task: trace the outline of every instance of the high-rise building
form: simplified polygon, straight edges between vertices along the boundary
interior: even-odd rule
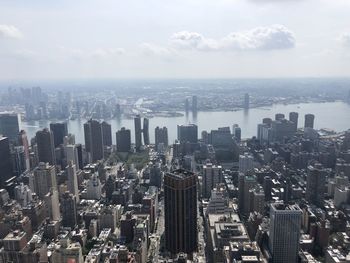
[[[93,162],[95,162],[104,158],[103,142],[103,136],[102,127],[101,123],[96,120],[94,120],[90,119],[89,121],[84,124],[84,129],[85,143],[86,151],[90,153],[92,163]]]
[[[250,107],[250,97],[248,93],[247,92],[244,96],[244,109],[249,109]]]
[[[190,124],[188,125],[178,125],[177,128],[177,132],[178,140],[182,143],[187,143],[185,142],[193,143],[197,143],[198,141],[198,126],[194,124]]]
[[[144,118],[143,123],[143,131],[142,129],[143,133],[144,143],[145,145],[149,145],[150,144],[149,133],[149,120],[148,118]]]
[[[166,127],[161,128],[157,126],[155,129],[155,146],[157,151],[160,143],[161,144],[162,143],[164,147],[167,147],[168,145],[168,131]]]
[[[76,199],[77,202],[79,202],[79,195],[78,182],[76,170],[76,165],[72,163],[74,162],[69,162],[67,167],[66,168],[68,180],[67,187],[68,185],[68,191],[74,195]]]
[[[56,189],[57,189],[56,174],[55,166],[49,165],[49,163],[44,163],[43,162],[39,163],[39,166],[34,169],[34,190],[37,195],[41,198],[42,198],[49,192],[51,188]]]
[[[285,119],[285,115],[281,113],[276,113],[275,116],[275,121],[281,121],[279,120]]]
[[[188,113],[190,109],[190,107],[189,98],[186,98],[185,103],[185,112]]]
[[[102,121],[102,125],[103,141],[103,145],[106,146],[110,146],[108,147],[112,146],[112,130],[111,125],[104,121],[103,123]]]
[[[220,183],[223,182],[222,166],[217,166],[210,163],[206,163],[208,164],[203,165],[202,185],[202,194],[204,198],[210,198],[211,191]]]
[[[292,205],[288,206],[281,204],[271,204],[270,211],[270,222],[269,241],[269,245],[272,256],[272,263],[278,263],[282,262],[287,263],[293,263],[298,262],[299,242],[301,225],[302,213],[301,209],[296,205]]]
[[[13,177],[13,169],[12,165],[10,149],[9,140],[7,137],[2,137],[0,134],[0,188],[4,188],[5,184],[6,186],[6,181]]]
[[[233,126],[233,134],[236,141],[240,142],[241,140],[241,128],[236,124],[234,125]]]
[[[129,152],[131,149],[131,133],[129,129],[125,129],[125,127],[122,127],[121,130],[117,131],[116,134],[117,152]]]
[[[60,219],[59,199],[59,198],[57,189],[50,188],[49,192],[44,196],[44,198],[45,204],[47,209],[46,210],[48,214],[47,215],[51,220],[55,221],[59,221]]]
[[[192,112],[197,112],[198,108],[198,103],[197,96],[192,96]]]
[[[50,123],[50,130],[52,131],[54,138],[54,146],[57,147],[62,144],[63,144],[64,140],[64,137],[68,135],[68,130],[67,123],[65,122],[63,123]]]
[[[180,169],[166,174],[164,178],[164,193],[165,197],[164,201],[165,209],[165,248],[173,254],[181,252],[188,253],[194,252],[197,248],[197,177],[194,173]]]
[[[66,159],[66,163],[72,162],[77,166],[78,166],[79,160],[78,154],[78,150],[76,146],[77,145],[71,145],[69,144],[64,146],[65,155]]]
[[[65,227],[69,227],[73,228],[76,226],[77,222],[76,200],[74,195],[68,192],[65,192],[62,197],[61,203],[62,215],[62,225]]]
[[[249,171],[253,169],[254,169],[254,157],[251,155],[247,153],[244,153],[244,155],[240,155],[239,158],[239,172],[243,173],[244,174]]]
[[[138,115],[134,118],[135,134],[135,143],[136,151],[140,151],[142,144],[142,134],[141,123],[141,119],[140,115]]]
[[[321,207],[323,206],[325,189],[327,170],[323,168],[321,164],[320,163],[316,163],[313,165],[308,166],[307,170],[308,170],[307,178],[306,193],[306,198],[310,203]]]
[[[54,139],[52,131],[50,131],[46,128],[41,131],[36,132],[36,138],[38,153],[38,158],[39,162],[49,163],[51,165],[55,165],[56,163],[55,148],[54,143]]]
[[[296,112],[290,112],[289,115],[289,121],[293,122],[294,124],[294,132],[298,131],[297,130],[298,124],[298,113]]]
[[[3,136],[8,137],[10,142],[17,142],[19,130],[19,117],[17,113],[13,113],[3,112],[5,113],[0,113],[0,132]]]
[[[314,128],[314,122],[315,116],[312,114],[306,114],[305,117],[305,121],[304,128]]]
[[[25,131],[23,130],[22,129],[19,133],[18,138],[18,145],[23,146],[24,151],[24,155],[26,164],[26,168],[29,169],[30,169],[30,160],[29,145],[27,136]]]
[[[76,166],[77,169],[83,169],[84,164],[83,161],[83,152],[82,145],[80,144],[76,144],[77,153],[78,157],[78,164]]]

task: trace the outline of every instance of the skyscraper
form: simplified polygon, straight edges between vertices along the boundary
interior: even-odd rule
[[[62,225],[65,227],[69,227],[73,228],[76,226],[77,222],[77,221],[76,200],[74,195],[68,192],[65,192],[63,195],[61,202],[62,216]]]
[[[247,92],[244,96],[244,109],[249,109],[250,105],[250,97],[248,93]]]
[[[5,113],[0,113],[0,132],[3,136],[8,137],[9,141],[13,143],[14,142],[18,143],[17,142],[19,130],[19,117],[17,113],[13,113],[3,112]]]
[[[301,209],[296,205],[292,205],[288,206],[281,204],[271,204],[270,211],[270,222],[269,241],[269,245],[272,256],[272,262],[275,263],[293,263],[298,262],[299,241],[302,215]]]
[[[157,126],[155,129],[155,146],[157,151],[160,143],[162,143],[166,148],[168,145],[168,131],[166,127],[161,128]]]
[[[185,112],[188,113],[190,109],[190,105],[189,100],[190,99],[186,98],[185,103]]]
[[[125,127],[122,127],[121,130],[117,131],[116,134],[117,152],[129,152],[131,149],[131,132],[129,129],[125,129]]]
[[[197,96],[192,96],[192,112],[197,112],[198,108],[198,105]]]
[[[59,198],[57,189],[50,188],[49,192],[44,196],[44,198],[45,204],[47,208],[48,216],[51,220],[55,221],[59,221],[60,219],[59,199]]]
[[[198,126],[194,124],[190,124],[188,125],[178,125],[177,128],[177,132],[178,140],[182,143],[187,143],[185,142],[193,143],[197,143],[198,141]]]
[[[18,145],[23,146],[24,150],[24,154],[25,158],[26,166],[27,169],[30,169],[30,162],[29,149],[29,145],[27,136],[25,131],[23,130],[22,129],[19,133],[18,138]]]
[[[141,123],[141,119],[140,115],[138,115],[134,118],[135,134],[135,143],[136,151],[140,151],[140,150],[142,143],[142,134]]]
[[[165,197],[164,201],[165,209],[165,248],[173,254],[181,252],[188,253],[194,252],[197,248],[197,177],[194,173],[180,169],[166,174],[164,178],[164,193]]]
[[[76,199],[77,202],[79,202],[79,195],[78,182],[76,170],[76,165],[72,163],[74,162],[69,162],[68,166],[66,168],[68,181],[67,185],[68,187],[68,191],[74,195]]]
[[[150,144],[149,133],[149,120],[148,118],[144,118],[143,123],[143,133],[144,143],[145,145],[149,145]]]
[[[101,123],[96,120],[94,120],[90,119],[89,121],[84,124],[84,129],[85,143],[86,151],[90,153],[92,163],[93,162],[95,162],[104,158],[103,144],[103,136],[102,127]]]
[[[222,167],[220,166],[213,165],[212,163],[208,163],[204,165],[203,166],[202,185],[202,193],[204,198],[210,198],[211,192],[217,185],[223,181]]]
[[[312,204],[322,207],[323,205],[326,180],[327,170],[324,169],[320,163],[316,163],[313,165],[308,166],[307,170],[308,170],[307,178],[306,193],[306,199]]]
[[[52,187],[55,191],[57,189],[56,174],[55,166],[50,165],[47,163],[42,162],[38,164],[40,165],[34,169],[34,189],[36,194],[41,198],[43,198],[50,190]]]
[[[297,130],[298,124],[298,113],[296,112],[290,112],[289,115],[289,121],[293,122],[294,124],[294,132],[298,131]]]
[[[315,116],[312,114],[306,114],[305,117],[305,122],[304,127],[307,128],[314,128],[314,120]]]
[[[244,155],[239,155],[239,172],[240,172],[244,174],[249,171],[253,169],[254,167],[254,157],[251,155],[247,153],[244,153]]]
[[[62,123],[50,123],[50,130],[52,131],[54,138],[54,146],[57,147],[62,144],[63,144],[64,140],[64,137],[68,135],[68,131],[67,124],[66,122]]]
[[[112,146],[112,132],[111,125],[104,121],[103,123],[102,121],[102,125],[103,141],[103,145],[106,146],[110,146],[108,147]]]
[[[12,166],[10,148],[9,143],[9,139],[6,137],[2,137],[0,134],[0,188],[4,188],[5,184],[5,182],[13,176],[13,170]]]
[[[39,162],[49,163],[51,165],[55,165],[56,163],[55,148],[54,143],[54,139],[52,131],[50,131],[46,128],[41,131],[36,132],[36,139],[38,151],[38,158]]]

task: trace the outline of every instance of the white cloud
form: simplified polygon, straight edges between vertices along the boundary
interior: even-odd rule
[[[0,38],[10,38],[19,39],[23,37],[23,36],[19,29],[18,30],[15,26],[9,25],[1,25],[0,23]]]
[[[154,55],[164,57],[170,56],[174,54],[175,52],[175,50],[160,46],[149,43],[142,43],[140,46],[141,52],[146,55]]]
[[[215,39],[207,38],[200,34],[200,33],[185,31],[178,32],[172,35],[171,41],[176,47],[181,48],[191,49],[205,51],[205,50],[220,51],[254,50],[263,50],[286,49],[293,48],[296,42],[294,33],[284,26],[282,25],[273,25],[269,27],[259,27],[246,31],[229,33],[226,37],[219,39]]]
[[[78,60],[87,59],[108,59],[113,58],[117,56],[123,55],[126,51],[122,48],[99,48],[92,50],[85,50],[73,48],[69,48],[62,46],[57,48],[64,54],[64,56]]]
[[[344,33],[340,35],[338,39],[338,40],[342,45],[346,47],[350,47],[350,33]]]
[[[121,55],[125,53],[125,50],[122,48],[99,48],[93,51],[92,50],[91,56],[98,58],[107,58],[116,56]]]

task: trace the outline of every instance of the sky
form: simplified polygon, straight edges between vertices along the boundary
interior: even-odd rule
[[[32,79],[111,78],[247,78],[320,77],[350,77],[350,0],[55,0],[0,0],[0,80]]]

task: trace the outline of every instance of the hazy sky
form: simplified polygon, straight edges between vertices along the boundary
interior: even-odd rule
[[[53,78],[214,78],[259,77],[301,77],[305,76],[324,77],[350,76],[350,0],[121,0],[0,0],[0,79]]]

